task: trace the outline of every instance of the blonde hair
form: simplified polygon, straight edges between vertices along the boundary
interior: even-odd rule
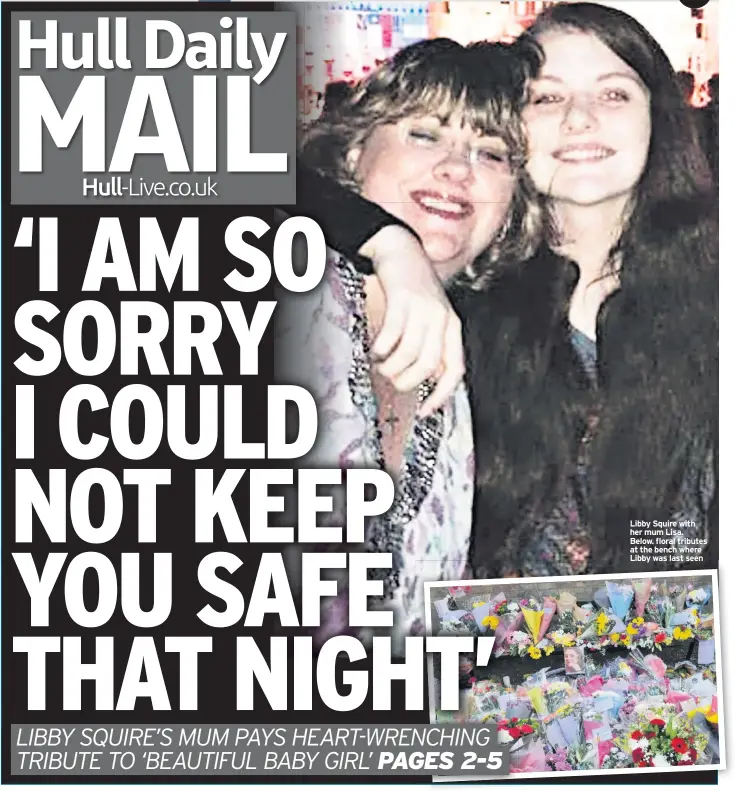
[[[361,82],[336,110],[326,114],[305,132],[301,148],[303,162],[359,193],[348,155],[363,144],[378,127],[393,124],[408,117],[432,114],[444,122],[455,116],[481,134],[501,137],[507,146],[517,182],[506,222],[487,248],[467,269],[461,278],[475,288],[483,288],[499,269],[530,257],[537,247],[545,226],[540,200],[523,168],[527,154],[526,138],[521,115],[528,80],[542,62],[539,47],[529,42],[520,44],[481,43],[465,47],[448,39],[430,39],[407,47]]]

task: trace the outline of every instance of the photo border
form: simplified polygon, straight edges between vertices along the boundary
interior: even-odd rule
[[[535,584],[553,582],[565,582],[582,579],[592,581],[600,580],[653,579],[700,576],[710,576],[712,587],[713,613],[715,622],[715,663],[717,678],[718,722],[718,738],[720,746],[720,758],[717,764],[679,767],[637,767],[603,770],[605,769],[581,770],[561,773],[556,771],[485,776],[466,776],[446,775],[432,776],[432,782],[501,781],[552,778],[562,780],[566,777],[604,777],[610,775],[627,775],[633,772],[661,773],[675,771],[726,771],[726,743],[719,602],[718,569],[703,569],[699,571],[692,570],[651,572],[647,574],[634,573],[575,575],[536,577],[448,580],[424,583],[425,621],[429,630],[431,623],[431,589],[458,586],[502,585]],[[436,717],[436,709],[433,654],[429,653],[427,657],[427,673],[430,717],[433,724]]]

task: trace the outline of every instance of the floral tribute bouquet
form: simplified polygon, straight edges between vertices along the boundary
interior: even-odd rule
[[[634,767],[661,767],[692,766],[704,758],[705,749],[707,745],[707,737],[697,732],[687,719],[680,716],[666,715],[662,710],[646,710],[631,724],[625,736],[625,740],[622,746],[630,756]]]
[[[623,622],[627,616],[635,595],[633,586],[626,584],[619,584],[614,582],[606,581],[606,590],[612,612]]]
[[[664,629],[668,629],[671,625],[671,621],[676,613],[676,608],[666,585],[663,583],[657,588],[653,588],[649,599],[646,606],[646,612],[652,621],[656,623]]]
[[[650,578],[644,580],[634,581],[631,583],[634,591],[634,611],[636,617],[644,617],[645,609],[651,595],[652,581]]]
[[[556,601],[551,595],[543,598],[542,604],[533,598],[521,600],[520,605],[524,620],[533,640],[533,644],[537,645],[544,636],[556,611]]]
[[[687,595],[685,605],[687,607],[700,607],[705,605],[710,601],[712,592],[710,586],[706,586],[706,587],[690,590]]]
[[[574,609],[577,605],[577,601],[575,596],[569,592],[565,591],[560,593],[556,601],[556,610],[560,618],[563,614],[568,613],[573,614]]]
[[[543,720],[548,752],[547,763],[552,763],[555,771],[567,771],[565,765],[569,766],[574,770],[595,769],[598,764],[596,753],[597,742],[588,743],[584,725],[583,708],[580,698],[576,701],[565,703],[555,712]],[[563,755],[563,762],[559,759]],[[557,756],[555,760],[552,756]]]
[[[513,717],[509,719],[501,719],[496,723],[498,731],[498,740],[500,744],[513,744],[524,737],[538,738],[540,733],[540,723],[534,718],[523,718]]]

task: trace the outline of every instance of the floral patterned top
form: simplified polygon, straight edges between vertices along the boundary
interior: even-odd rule
[[[460,387],[443,409],[428,418],[414,420],[404,452],[402,468],[393,506],[387,514],[372,518],[366,526],[367,550],[393,553],[393,570],[375,570],[382,577],[386,594],[380,606],[394,610],[394,637],[422,632],[424,620],[423,582],[462,579],[467,562],[472,520],[474,461],[470,405],[464,385]],[[384,467],[377,406],[370,375],[370,349],[365,308],[364,279],[349,261],[330,251],[325,276],[319,287],[308,293],[282,295],[276,315],[276,380],[305,387],[316,400],[319,422],[317,441],[307,457],[299,460],[299,467],[347,468],[356,467]],[[322,637],[349,633],[345,596],[332,599],[328,615],[322,618]],[[333,524],[344,524],[338,512],[329,517]],[[336,551],[354,551],[354,546],[342,545]],[[419,400],[428,396],[429,388],[424,385]]]

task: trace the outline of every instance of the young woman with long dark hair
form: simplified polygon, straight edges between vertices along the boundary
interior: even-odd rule
[[[529,86],[525,115],[529,141],[527,170],[545,201],[552,223],[545,243],[529,260],[486,279],[483,290],[463,288],[454,292],[455,305],[464,322],[477,463],[473,560],[475,576],[594,573],[640,568],[631,558],[631,531],[659,519],[681,533],[674,555],[687,557],[693,548],[716,558],[717,317],[717,214],[710,172],[667,56],[641,24],[623,12],[589,2],[556,5],[543,12],[525,36],[540,44],[545,62]],[[405,231],[404,256],[418,257],[416,241]]]

